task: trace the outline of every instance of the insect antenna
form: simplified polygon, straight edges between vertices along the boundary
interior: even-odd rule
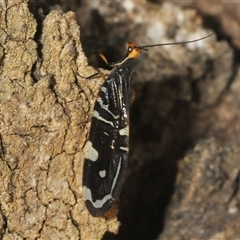
[[[147,47],[148,48],[159,46],[173,45],[186,44],[196,42],[207,38],[213,35],[215,33],[211,33],[211,34],[201,38],[189,41],[177,42],[164,43],[158,44],[148,45],[142,46],[138,46],[136,47],[142,50],[148,51]]]

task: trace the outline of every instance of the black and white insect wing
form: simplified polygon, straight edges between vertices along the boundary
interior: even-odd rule
[[[130,68],[126,67],[115,67],[110,75],[101,88],[95,103],[89,136],[89,140],[86,144],[85,159],[83,171],[83,194],[88,211],[94,216],[100,216],[105,213],[112,204],[113,200],[119,195],[122,188],[127,166],[129,141],[129,112],[132,72]]]

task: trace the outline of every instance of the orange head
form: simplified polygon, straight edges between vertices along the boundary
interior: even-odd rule
[[[137,47],[135,43],[129,41],[128,44],[128,50],[127,57],[125,58],[130,59],[130,58],[134,59],[137,58],[140,54],[141,53],[141,49],[138,47]]]

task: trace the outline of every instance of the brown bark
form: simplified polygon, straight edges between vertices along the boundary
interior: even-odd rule
[[[2,1],[1,6],[1,27],[0,31],[1,40],[0,44],[1,64],[0,93],[1,113],[0,117],[3,152],[0,163],[0,208],[0,234],[2,239],[100,239],[106,230],[116,231],[118,223],[114,216],[108,221],[104,218],[93,218],[88,214],[82,199],[82,181],[83,147],[86,140],[94,99],[102,79],[95,79],[87,80],[78,75],[89,76],[96,71],[88,66],[86,58],[83,53],[80,41],[80,31],[73,12],[62,13],[56,10],[50,12],[37,28],[41,36],[40,42],[36,41],[37,21],[30,12],[26,1],[14,1]]]

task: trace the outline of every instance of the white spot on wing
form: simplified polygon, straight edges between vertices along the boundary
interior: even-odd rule
[[[129,150],[129,148],[127,147],[120,147],[121,150],[128,152]]]
[[[94,202],[92,198],[92,194],[90,189],[85,186],[83,186],[83,196],[85,200],[89,200],[96,209],[102,208],[102,207],[109,199],[113,199],[112,196],[112,192],[116,184],[120,170],[121,166],[121,162],[122,160],[120,157],[119,161],[116,174],[114,178],[110,193],[105,195],[102,199],[99,199]]]
[[[101,178],[104,178],[106,175],[106,170],[101,170],[103,171],[99,171],[99,174]]]
[[[119,130],[119,134],[122,136],[128,136],[129,134],[129,129],[128,125],[124,128]]]
[[[96,149],[93,148],[91,140],[90,142],[89,140],[86,144],[85,148],[84,149],[85,154],[85,158],[92,161],[97,161],[98,157],[98,153]]]

